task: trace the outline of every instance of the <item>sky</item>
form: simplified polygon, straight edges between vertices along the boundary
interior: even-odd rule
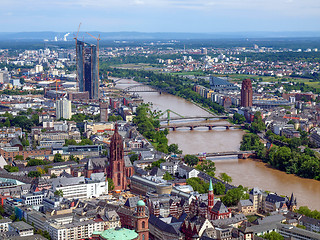
[[[81,31],[93,31],[110,32],[127,31],[150,32],[191,32],[195,33],[238,32],[272,31],[276,32],[289,31],[320,31],[320,0],[1,0],[0,17],[0,32],[24,32],[39,31],[76,32],[81,21]]]

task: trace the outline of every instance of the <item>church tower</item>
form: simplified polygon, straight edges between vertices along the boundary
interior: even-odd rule
[[[148,217],[145,212],[145,205],[144,201],[140,200],[137,203],[137,211],[134,217],[135,217],[136,225],[135,229],[139,236],[138,240],[148,240],[149,238],[149,232],[148,221]]]
[[[118,132],[118,126],[116,123],[115,127],[115,131],[114,134],[111,138],[110,149],[110,155],[108,171],[108,176],[113,180],[114,186],[114,190],[117,191],[121,191],[126,189],[127,183],[126,181],[125,170],[124,153],[123,140],[121,136]]]
[[[84,170],[85,176],[86,178],[90,178],[92,173],[93,173],[94,167],[91,159],[90,158],[85,166],[85,172]]]
[[[209,186],[208,197],[208,214],[209,218],[211,216],[210,212],[214,205],[214,198],[213,187],[211,177],[210,180]]]

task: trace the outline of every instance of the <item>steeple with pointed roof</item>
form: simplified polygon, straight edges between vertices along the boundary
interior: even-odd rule
[[[210,177],[209,187],[209,191],[213,191],[213,187],[211,178]]]
[[[209,185],[208,198],[208,216],[210,213],[210,211],[214,205],[214,198],[213,187],[211,177],[210,179]]]
[[[124,151],[123,140],[121,136],[118,132],[118,124],[116,124],[115,127],[115,131],[112,137],[111,136],[110,151],[110,155],[108,171],[108,177],[109,177],[113,180],[114,186],[114,190],[119,191],[125,190],[127,186],[127,182],[126,177],[125,170]]]

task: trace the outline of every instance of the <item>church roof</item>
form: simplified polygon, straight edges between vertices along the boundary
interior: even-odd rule
[[[145,205],[144,201],[140,200],[137,202],[137,206],[145,206]]]
[[[226,207],[222,202],[223,201],[218,201],[214,206],[212,209],[213,212],[218,213],[228,213],[229,211]]]
[[[87,170],[104,169],[106,166],[106,158],[89,158],[85,166],[85,167]]]
[[[89,170],[93,170],[94,169],[93,164],[91,159],[89,159],[86,165],[86,169]]]
[[[140,199],[137,195],[136,197],[132,197],[128,198],[124,205],[125,206],[131,208],[132,208],[136,207],[138,202]]]
[[[209,190],[209,191],[213,191],[213,187],[211,178],[210,177]]]

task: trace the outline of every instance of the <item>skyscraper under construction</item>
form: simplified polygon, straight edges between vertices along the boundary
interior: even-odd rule
[[[89,99],[99,99],[99,77],[98,70],[99,72],[98,65],[98,54],[96,45],[91,44],[81,41],[77,40],[76,43],[77,65],[77,75],[79,86],[79,92],[89,92]]]

